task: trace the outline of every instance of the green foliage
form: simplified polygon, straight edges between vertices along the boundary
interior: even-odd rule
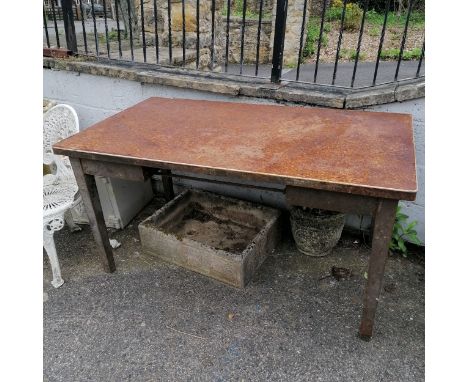
[[[343,1],[341,0],[331,0],[330,4],[330,8],[342,8],[343,6]]]
[[[359,29],[360,26],[363,13],[362,9],[360,8],[358,4],[352,3],[348,3],[346,6],[346,12],[344,22],[344,30],[355,30]]]
[[[407,221],[409,217],[401,212],[401,208],[399,205],[397,208],[395,223],[393,228],[391,241],[389,249],[393,252],[401,253],[406,258],[408,254],[408,250],[405,244],[405,239],[415,244],[421,244],[416,231],[414,228],[417,224],[417,221],[413,221],[407,224]]]
[[[361,61],[366,59],[366,54],[363,52],[361,52],[360,51],[358,60]],[[355,60],[357,55],[357,51],[353,50],[350,55],[350,59],[353,60]]]
[[[387,27],[404,27],[406,21],[407,13],[401,13],[399,17],[398,14],[394,12],[389,12],[387,19]],[[424,28],[425,22],[425,15],[423,12],[413,11],[410,16],[409,25],[409,29],[419,29]],[[384,13],[379,13],[374,10],[369,10],[366,14],[366,23],[370,25],[382,26],[384,21]]]
[[[117,30],[113,29],[108,32],[108,40],[111,41],[118,41],[118,34]],[[99,35],[98,33],[99,42],[104,43],[106,42],[106,37],[105,33],[100,33]],[[122,32],[121,38],[123,39],[125,37]]]
[[[373,27],[369,29],[369,32],[368,32],[371,37],[376,37],[381,35],[381,29],[377,27]]]
[[[336,6],[332,5],[326,12],[325,16],[327,21],[339,21],[341,18],[343,4],[340,5],[342,6]]]
[[[117,41],[118,39],[118,31],[116,29],[112,29],[112,30],[108,32],[108,37],[110,41]]]
[[[309,57],[315,54],[318,45],[318,41],[320,36],[320,26],[321,20],[317,17],[311,17],[308,23],[306,40],[303,49],[303,58]],[[321,42],[322,46],[326,47],[328,43],[328,38],[327,34],[330,30],[330,23],[325,23],[324,25]]]
[[[293,69],[297,67],[297,62],[295,61],[291,61],[293,62],[285,62],[283,63],[283,67],[290,69]],[[303,62],[302,60],[301,63]]]
[[[343,30],[355,30],[359,29],[363,13],[362,9],[355,3],[346,3],[346,10],[343,25]],[[343,6],[343,2],[340,0],[333,0],[330,7],[326,12],[326,20],[331,21],[340,21],[342,16]]]
[[[231,7],[230,15],[236,17],[243,17],[243,0],[236,0]],[[247,2],[246,7],[246,19],[258,19],[259,13],[254,9],[249,9],[249,5]],[[271,19],[271,13],[263,10],[262,15],[262,20]],[[222,16],[227,16],[227,5],[224,5],[222,12]]]
[[[409,51],[404,51],[402,55],[402,59],[405,60],[415,60],[420,58],[422,52],[420,48],[415,48]]]
[[[243,1],[241,0],[236,0],[234,4],[234,8],[232,9],[233,13],[233,15],[242,17],[243,13]],[[258,13],[250,9],[249,8],[247,4],[246,5],[246,18],[258,18]]]
[[[363,8],[367,2],[369,9],[374,9],[379,12],[384,12],[387,4],[387,0],[354,0]],[[408,8],[409,2],[411,0],[405,0],[399,1],[394,0],[390,2],[389,11],[397,11],[401,7],[402,11]],[[413,11],[424,11],[425,7],[425,0],[413,0]]]
[[[383,50],[381,51],[380,58],[384,60],[394,60],[398,59],[399,53],[399,49],[395,48],[391,48],[393,49]]]
[[[392,49],[384,50],[383,49],[379,57],[383,60],[397,60],[399,56],[399,49],[395,48]],[[419,48],[414,48],[408,51],[404,51],[402,55],[402,60],[415,60],[420,58],[421,53],[421,49]]]
[[[343,48],[340,50],[339,57],[340,59],[351,60],[355,60],[357,55],[357,51],[354,49],[349,49]],[[367,57],[365,53],[361,51],[359,54],[359,61],[365,60]]]

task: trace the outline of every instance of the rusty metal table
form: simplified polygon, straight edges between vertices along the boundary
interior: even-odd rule
[[[106,272],[114,272],[115,266],[112,249],[109,242],[94,177],[98,175],[141,181],[156,173],[163,174],[163,181],[167,198],[173,197],[171,171],[185,171],[195,174],[201,178],[205,175],[227,176],[242,179],[253,186],[260,181],[283,185],[288,204],[345,212],[370,215],[374,217],[372,247],[363,302],[363,310],[359,332],[362,338],[371,337],[398,200],[415,200],[417,188],[412,122],[411,115],[401,114],[272,105],[263,105],[179,99],[150,98],[54,145],[55,154],[69,155]]]

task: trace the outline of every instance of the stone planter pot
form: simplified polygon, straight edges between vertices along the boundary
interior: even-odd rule
[[[290,219],[293,236],[299,251],[307,255],[316,257],[328,255],[339,241],[345,222],[345,214],[341,213],[323,210],[298,207],[293,207],[290,211]]]

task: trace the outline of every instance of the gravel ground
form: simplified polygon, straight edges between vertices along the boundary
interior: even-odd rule
[[[157,260],[142,252],[137,229],[137,224],[164,202],[156,198],[125,230],[111,232],[110,236],[123,244],[115,253],[118,272],[108,275],[102,271],[89,227],[83,226],[82,232],[70,233],[66,228],[56,234],[56,243],[65,284],[57,290],[50,285],[51,275],[49,265],[44,255],[44,381],[327,381],[424,381],[424,266],[399,257],[390,257],[376,321],[375,336],[369,343],[357,338],[366,263],[370,252],[361,239],[346,234],[331,255],[325,258],[315,259],[300,254],[296,249],[287,229],[282,243],[274,254],[267,259],[251,283],[242,291],[203,276]],[[353,278],[339,282],[326,276],[334,265],[352,269]]]
[[[366,61],[375,62],[377,55],[380,39],[381,28],[370,25],[365,26],[362,38],[360,52],[360,61]],[[320,62],[327,63],[335,62],[337,46],[339,37],[339,25],[336,24],[328,34],[328,43],[321,51],[320,58]],[[359,35],[359,30],[354,31],[344,31],[340,48],[341,53],[343,57],[338,62],[344,62],[350,60],[350,52],[356,52]],[[386,33],[382,50],[396,49],[400,49],[403,32],[403,27],[389,27],[386,31]],[[409,29],[405,43],[404,51],[409,51],[415,48],[421,49],[424,39],[424,29],[415,29]],[[308,63],[315,62],[315,55],[306,61]]]

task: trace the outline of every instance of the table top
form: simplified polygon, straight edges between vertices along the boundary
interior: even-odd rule
[[[153,97],[104,120],[54,145],[54,153],[80,158],[93,159],[211,175],[231,176],[256,181],[264,181],[304,187],[396,199],[414,200],[417,188],[412,122],[412,115],[390,113],[303,107],[159,98]]]

